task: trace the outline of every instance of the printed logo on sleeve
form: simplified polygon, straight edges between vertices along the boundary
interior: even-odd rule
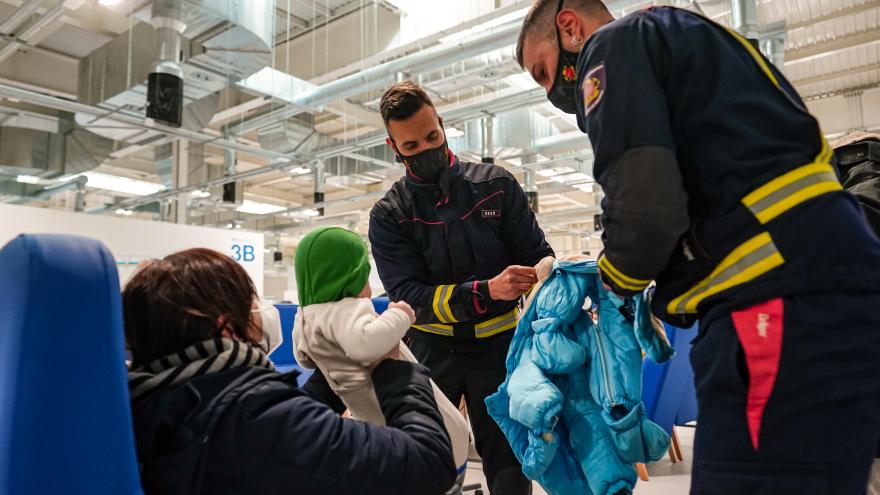
[[[584,115],[585,117],[595,108],[601,103],[606,87],[606,79],[604,63],[601,63],[588,72],[584,80],[582,87],[582,92],[584,100]]]
[[[485,219],[500,219],[502,215],[500,209],[485,209],[481,211],[481,217]]]

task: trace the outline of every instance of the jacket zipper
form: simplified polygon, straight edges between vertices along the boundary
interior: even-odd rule
[[[612,385],[608,372],[605,353],[605,348],[602,335],[598,325],[594,325],[596,336],[597,344],[599,348],[600,365],[606,388],[606,393],[608,394],[611,406],[613,407],[617,405],[615,401],[616,392]]]

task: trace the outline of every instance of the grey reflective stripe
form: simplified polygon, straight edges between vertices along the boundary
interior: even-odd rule
[[[512,312],[507,318],[484,327],[480,327],[478,324],[475,328],[475,334],[477,336],[493,332],[493,331],[498,330],[506,326],[517,323],[517,316],[515,312]]]
[[[719,287],[731,281],[731,280],[760,262],[779,253],[774,243],[771,240],[741,258],[720,272],[702,281],[690,294],[686,294],[674,307],[673,314],[684,314],[688,312],[687,307],[690,302],[696,299],[700,301],[705,298],[737,285],[750,281],[757,277],[748,277],[744,280],[730,285],[730,287]]]
[[[838,179],[833,171],[827,171],[805,176],[785,186],[759,201],[749,207],[750,211],[757,217],[764,211],[796,193],[804,189],[814,185],[826,182],[832,182],[837,183]]]
[[[413,327],[419,330],[431,333],[436,333],[444,335],[453,336],[454,334],[453,330],[436,325],[427,324],[425,325],[414,325]]]
[[[438,300],[436,309],[441,319],[447,322],[454,322],[452,315],[447,313],[444,308],[446,299],[449,292],[453,290],[455,286],[451,285],[446,285],[441,287],[440,295]]]

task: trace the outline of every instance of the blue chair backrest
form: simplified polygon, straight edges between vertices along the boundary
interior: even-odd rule
[[[293,342],[292,335],[295,317],[297,312],[298,306],[293,304],[278,304],[274,306],[279,310],[281,322],[283,341],[281,345],[269,355],[270,359],[276,367],[281,366],[288,366],[297,364],[293,352]]]
[[[696,419],[697,412],[693,373],[689,359],[690,343],[696,334],[696,325],[690,329],[681,329],[665,324],[667,336],[676,353],[668,363],[658,364],[646,359],[643,366],[643,393],[642,398],[648,418],[670,433],[674,425],[681,425]]]
[[[275,306],[279,311],[281,319],[283,342],[269,357],[278,371],[285,372],[296,370],[300,372],[298,379],[299,386],[302,386],[308,378],[312,375],[313,371],[301,368],[296,362],[293,351],[293,331],[295,319],[298,309],[298,305],[288,304],[279,304]],[[387,309],[389,302],[388,297],[379,297],[372,300],[377,313],[381,314]]]
[[[0,250],[0,494],[43,495],[55,494],[128,495],[141,494],[124,360],[125,356],[119,281],[113,257],[99,241],[79,237],[48,235],[21,235]]]
[[[390,302],[388,297],[378,297],[372,299],[373,304],[375,309],[378,314],[384,313],[387,309]]]

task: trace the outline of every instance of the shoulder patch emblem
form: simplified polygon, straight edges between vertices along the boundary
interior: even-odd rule
[[[596,107],[601,103],[606,87],[606,79],[604,63],[602,63],[592,69],[586,74],[582,87],[582,92],[584,100],[584,118]]]

